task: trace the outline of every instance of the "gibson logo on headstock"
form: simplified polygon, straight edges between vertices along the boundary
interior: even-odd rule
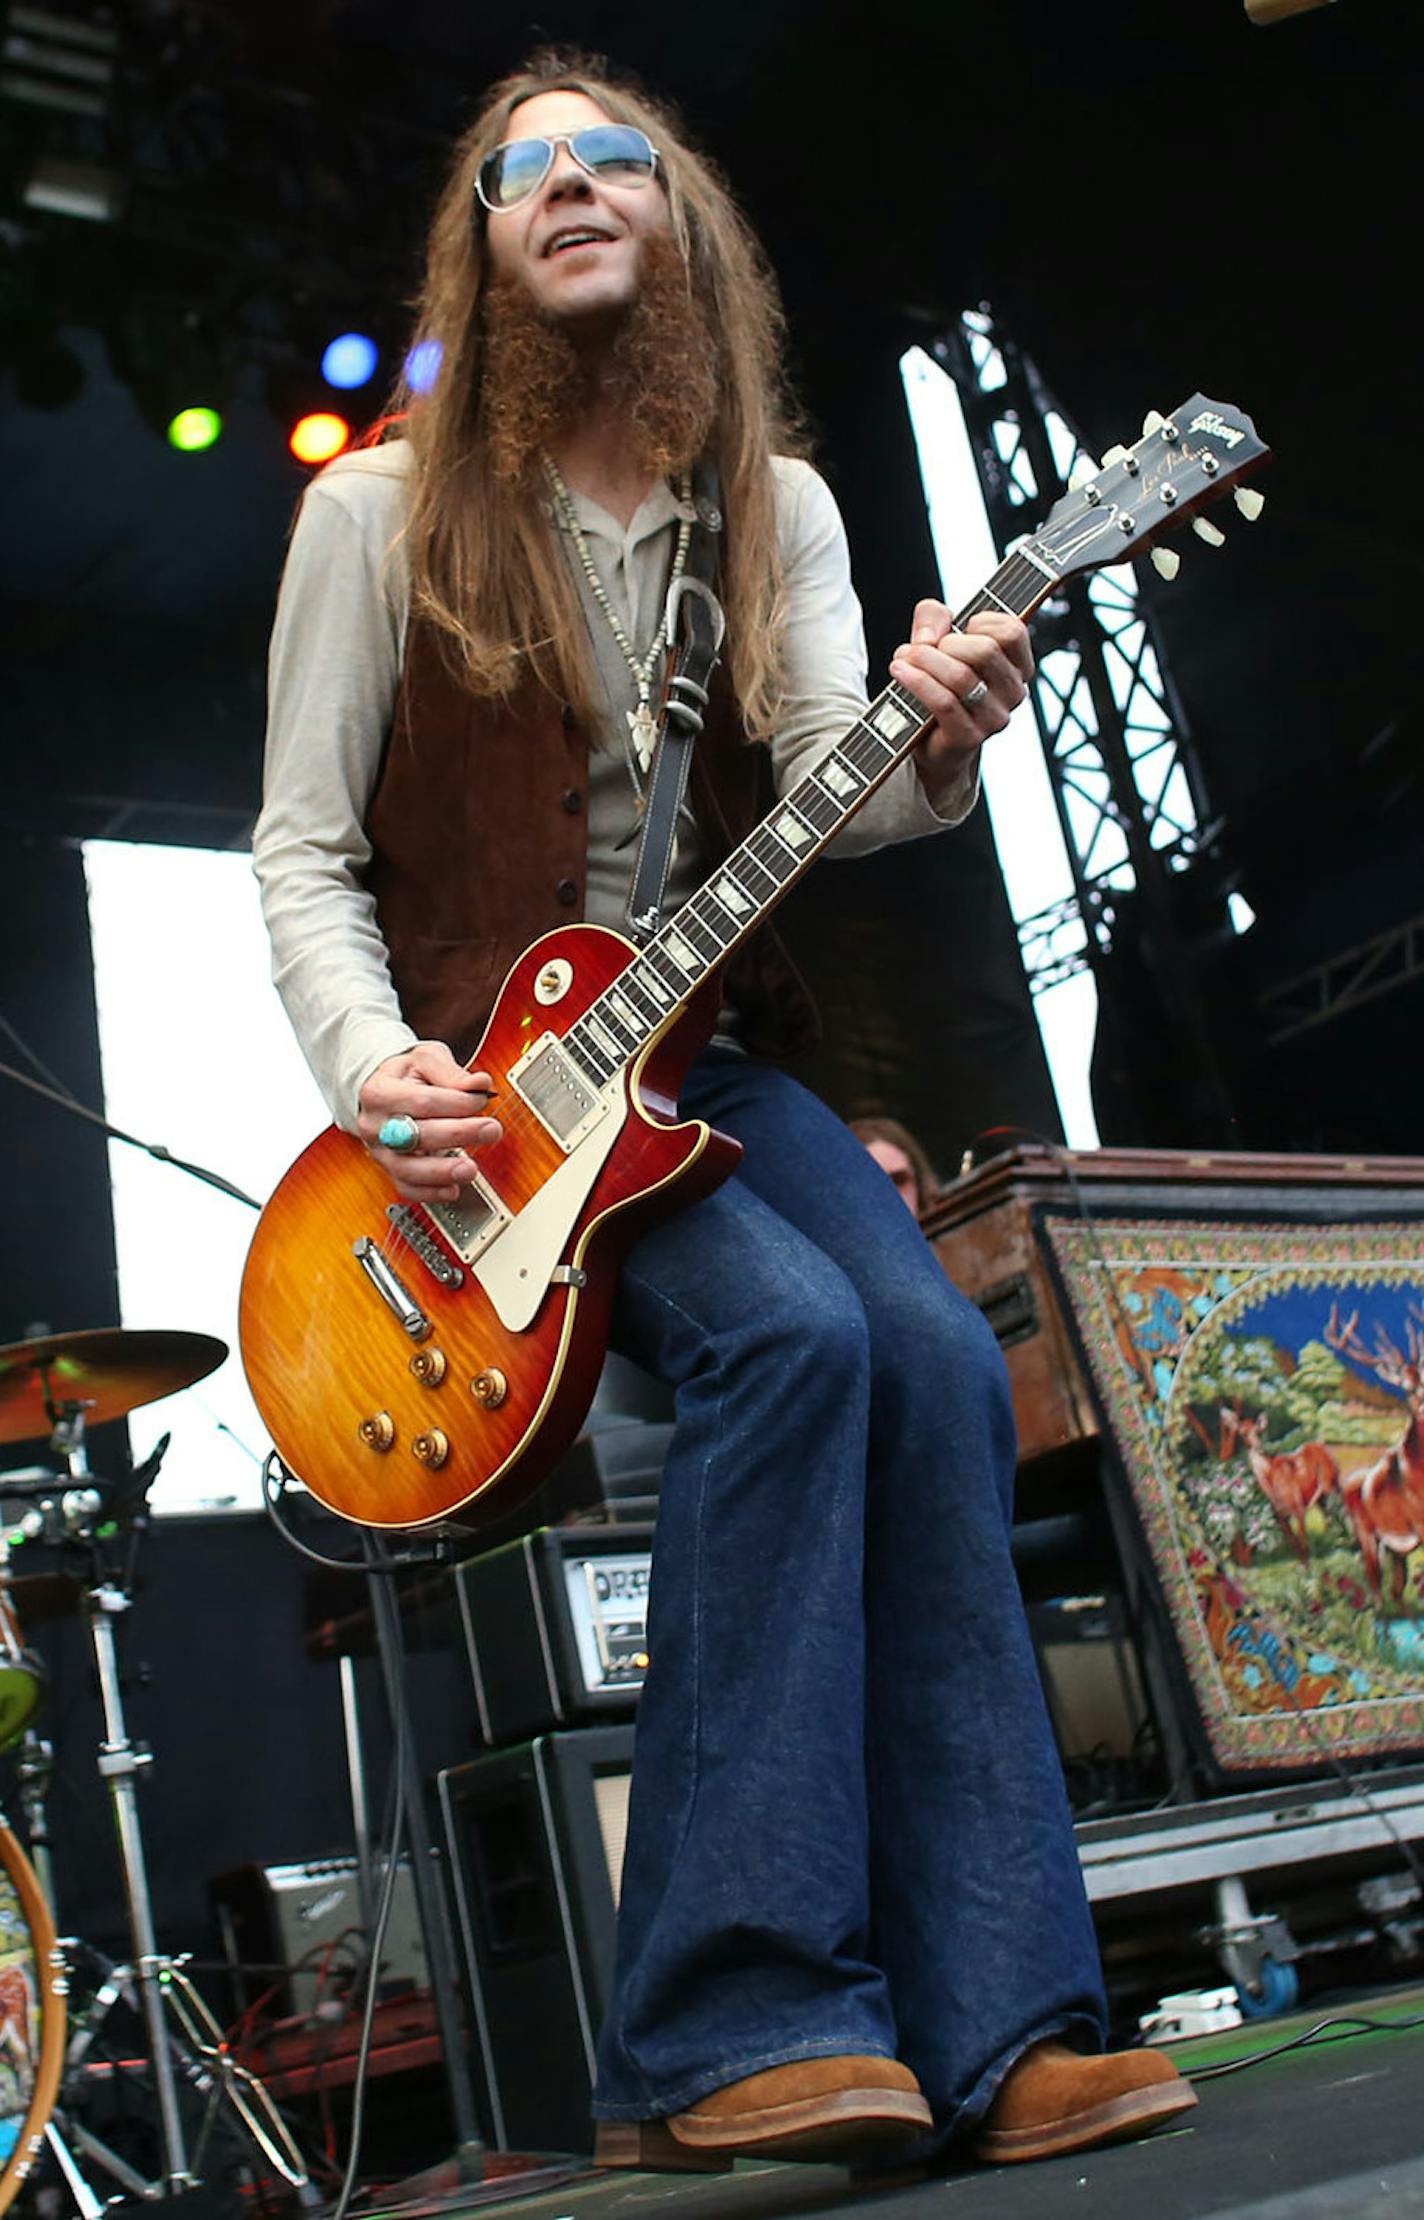
[[[1245,437],[1244,431],[1230,425],[1217,411],[1203,411],[1194,418],[1188,428],[1192,432],[1200,431],[1219,438],[1230,448],[1235,448]]]

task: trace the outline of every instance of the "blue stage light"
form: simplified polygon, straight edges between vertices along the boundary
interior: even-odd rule
[[[324,351],[321,361],[322,375],[331,386],[345,390],[355,389],[367,383],[374,374],[378,360],[378,349],[373,339],[356,332],[347,332],[332,340]]]
[[[409,351],[405,364],[405,378],[411,390],[417,393],[427,393],[432,388],[439,371],[443,350],[439,340],[428,339],[416,343]]]

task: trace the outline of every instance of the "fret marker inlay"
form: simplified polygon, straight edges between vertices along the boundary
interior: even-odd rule
[[[881,702],[874,712],[866,721],[887,740],[895,743],[911,727],[913,720],[893,702],[887,699]]]

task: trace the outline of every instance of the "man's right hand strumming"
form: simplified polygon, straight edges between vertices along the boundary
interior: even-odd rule
[[[361,1139],[405,1200],[418,1203],[459,1201],[461,1187],[474,1179],[475,1167],[470,1151],[500,1140],[503,1130],[497,1119],[483,1114],[494,1087],[489,1073],[460,1065],[448,1047],[439,1041],[422,1041],[379,1064],[361,1088],[358,1128]]]

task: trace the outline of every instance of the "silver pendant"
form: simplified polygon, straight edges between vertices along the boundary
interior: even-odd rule
[[[656,723],[648,700],[641,700],[636,710],[626,712],[635,755],[640,771],[646,772],[649,768],[656,731]]]

